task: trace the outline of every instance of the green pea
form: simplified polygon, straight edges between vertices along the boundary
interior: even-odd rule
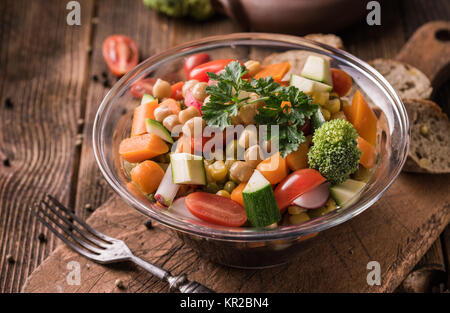
[[[237,187],[235,186],[237,186],[235,182],[231,181],[227,181],[225,184],[223,189],[230,193]]]
[[[205,190],[207,192],[216,194],[214,193],[217,193],[220,189],[220,188],[217,184],[213,182],[210,182],[206,185]]]

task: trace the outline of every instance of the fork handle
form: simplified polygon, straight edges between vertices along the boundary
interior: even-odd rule
[[[175,288],[184,293],[214,293],[214,291],[210,289],[195,281],[192,282],[187,279],[186,275],[172,276],[169,272],[146,261],[140,258],[133,255],[130,259],[130,261],[162,280],[168,281],[170,288]]]

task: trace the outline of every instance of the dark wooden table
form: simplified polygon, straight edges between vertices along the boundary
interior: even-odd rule
[[[81,26],[67,26],[66,21],[66,1],[41,0],[37,1],[17,0],[3,0],[0,4],[0,155],[1,161],[0,166],[0,292],[18,292],[29,274],[47,257],[57,244],[57,240],[31,217],[27,208],[46,193],[51,193],[73,208],[77,215],[87,219],[93,209],[104,202],[113,194],[97,168],[91,148],[91,128],[97,108],[110,86],[117,80],[108,74],[107,82],[103,82],[103,73],[108,73],[101,54],[101,45],[104,38],[112,33],[121,33],[131,36],[138,44],[143,59],[159,51],[186,41],[210,35],[246,31],[234,22],[223,18],[217,18],[207,23],[194,23],[190,21],[169,19],[146,9],[139,0],[81,0]],[[366,60],[378,57],[394,57],[416,28],[429,20],[450,20],[450,2],[446,0],[405,0],[401,1],[390,1],[383,5],[382,26],[369,26],[363,22],[337,34],[343,38],[346,50]],[[430,251],[444,261],[448,261],[449,232],[448,228]],[[432,96],[449,113],[450,88],[448,82]],[[38,240],[41,233],[45,236],[45,240]],[[94,76],[100,79],[97,83]]]

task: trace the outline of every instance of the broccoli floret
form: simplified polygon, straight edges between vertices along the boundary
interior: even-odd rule
[[[213,13],[213,8],[209,0],[143,0],[144,5],[152,9],[158,10],[162,13],[172,17],[182,17],[189,16],[195,19],[199,20],[203,20],[209,18]]]
[[[319,128],[315,132],[312,140],[313,144],[308,154],[308,160],[310,167],[317,170],[329,181],[333,184],[338,184],[343,182],[350,177],[348,176],[357,170],[361,153],[357,146],[357,140],[358,134],[352,124],[344,120],[336,119],[325,123]]]

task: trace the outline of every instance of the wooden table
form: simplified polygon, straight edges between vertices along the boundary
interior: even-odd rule
[[[5,0],[0,3],[1,26],[0,32],[0,157],[3,161],[0,165],[0,292],[18,292],[29,274],[47,257],[57,244],[57,240],[31,217],[27,208],[45,193],[51,193],[75,209],[75,213],[85,219],[91,214],[91,208],[95,208],[111,197],[112,191],[100,173],[94,159],[91,146],[91,128],[97,108],[109,88],[116,80],[109,73],[106,84],[102,82],[102,74],[108,72],[101,54],[101,45],[104,38],[112,33],[121,33],[131,36],[138,44],[143,59],[157,52],[186,41],[210,35],[246,31],[232,21],[220,17],[205,23],[169,19],[146,9],[139,0],[81,0],[81,26],[67,26],[66,21],[66,1],[41,0],[37,1],[15,0]],[[433,1],[403,0],[383,4],[382,26],[369,26],[363,23],[337,34],[343,37],[346,50],[367,61],[376,57],[393,57],[418,26],[430,20],[450,19],[450,3],[445,0]],[[449,114],[450,87],[448,83],[433,96]],[[433,248],[442,256],[441,242],[437,242]],[[41,242],[38,237],[42,232],[45,236],[45,242]],[[449,244],[447,230],[445,244]]]

